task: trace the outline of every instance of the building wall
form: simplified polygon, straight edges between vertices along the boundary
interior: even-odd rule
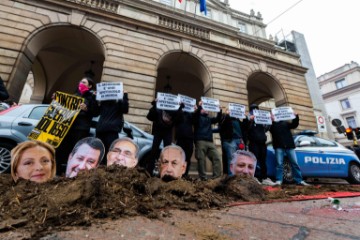
[[[318,78],[319,83],[321,88],[322,94],[327,111],[328,115],[330,121],[334,119],[338,119],[342,121],[342,123],[345,128],[349,127],[346,118],[351,117],[355,117],[356,127],[360,127],[360,116],[358,110],[360,107],[360,69],[359,65],[355,62],[351,62],[319,77]],[[337,133],[336,129],[333,125],[330,130],[335,134],[335,139],[343,144],[348,146],[353,144],[353,142],[349,140],[342,134]],[[341,100],[348,99],[350,104],[350,108],[344,109],[341,104]],[[344,87],[337,89],[336,85],[336,81],[342,80],[343,78],[345,82]]]
[[[164,57],[172,53],[184,53],[200,62],[207,73],[199,78],[204,84],[204,89],[211,97],[218,98],[225,105],[228,101],[249,105],[247,83],[251,80],[254,73],[264,73],[279,86],[272,94],[282,94],[281,104],[291,106],[301,117],[299,130],[306,129],[317,129],[312,108],[313,108],[304,76],[306,69],[299,64],[298,55],[278,50],[271,41],[241,34],[236,30],[206,19],[189,19],[189,17],[152,3],[140,1],[105,1],[108,5],[92,5],[87,1],[63,0],[65,1],[45,0],[31,1],[20,0],[16,1],[0,1],[1,22],[0,49],[0,72],[11,94],[19,99],[28,74],[37,57],[37,49],[44,48],[42,41],[32,42],[31,49],[26,45],[43,31],[59,26],[82,29],[90,33],[104,46],[104,60],[100,77],[101,81],[122,81],[129,94],[130,102],[130,111],[126,119],[149,131],[150,123],[145,116],[155,95],[155,89],[158,76],[158,66]],[[259,84],[259,89],[264,88],[271,92],[271,86],[265,83]],[[100,3],[104,1],[97,0],[91,2]],[[66,62],[56,64],[67,66]],[[38,84],[35,76],[34,87]],[[49,82],[45,87],[51,89]]]

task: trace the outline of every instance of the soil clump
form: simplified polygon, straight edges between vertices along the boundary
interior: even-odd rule
[[[281,187],[279,191],[267,191],[252,178],[235,176],[231,177],[225,176],[214,180],[202,181],[195,179],[177,180],[166,182],[158,178],[152,178],[143,169],[128,169],[116,166],[107,168],[103,167],[86,172],[82,172],[75,179],[57,178],[47,183],[39,184],[24,180],[14,183],[9,174],[0,174],[0,233],[16,229],[25,230],[32,233],[32,238],[36,239],[58,230],[64,230],[71,226],[89,226],[94,222],[141,215],[150,218],[166,217],[169,209],[176,209],[194,211],[205,209],[223,208],[234,202],[253,202],[277,199],[285,199],[297,195],[312,195],[332,191],[359,191],[359,187],[348,185],[338,185],[301,187],[292,185]]]

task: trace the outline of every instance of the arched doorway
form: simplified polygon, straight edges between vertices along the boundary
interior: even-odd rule
[[[95,73],[94,82],[100,82],[102,73],[103,63],[105,59],[105,51],[102,42],[93,34],[83,28],[71,26],[55,26],[48,27],[35,34],[30,38],[16,64],[10,85],[10,90],[15,98],[19,99],[21,91],[30,72],[33,74],[33,87],[30,102],[35,103],[45,103],[50,102],[52,93],[58,91],[73,93],[79,80],[84,76],[84,72],[90,69]]]
[[[181,52],[176,52],[165,55],[160,61],[158,67],[158,73],[156,85],[155,92],[168,92],[174,94],[182,94],[200,100],[200,96],[211,96],[211,82],[208,70],[205,67],[197,58],[187,53]]]
[[[261,72],[252,73],[248,79],[247,84],[248,98],[249,106],[254,103],[264,107],[268,109],[285,105],[287,102],[286,96],[281,86],[277,80],[273,77],[267,73]]]
[[[155,90],[155,96],[157,92],[168,92],[176,95],[179,94],[186,95],[199,101],[202,96],[206,96],[211,97],[212,95],[211,81],[209,71],[201,61],[191,54],[182,52],[172,52],[163,56],[158,65],[158,72]],[[197,170],[196,160],[195,159],[194,154],[192,155],[190,171],[196,174]],[[207,171],[211,171],[210,165],[207,165]],[[187,151],[191,152],[190,147]]]

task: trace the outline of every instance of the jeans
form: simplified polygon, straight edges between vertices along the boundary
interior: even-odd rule
[[[283,167],[284,153],[286,153],[288,158],[289,159],[294,180],[296,183],[300,183],[302,181],[302,177],[301,172],[299,167],[294,149],[287,149],[277,148],[275,149],[276,163],[276,181],[277,181],[283,182]]]

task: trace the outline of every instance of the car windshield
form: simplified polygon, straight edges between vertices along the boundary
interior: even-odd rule
[[[296,146],[300,146],[300,143],[303,142],[307,142],[306,146],[317,147],[336,147],[337,145],[335,142],[321,138],[315,136],[301,135],[296,135],[298,136],[294,136],[294,138]]]

